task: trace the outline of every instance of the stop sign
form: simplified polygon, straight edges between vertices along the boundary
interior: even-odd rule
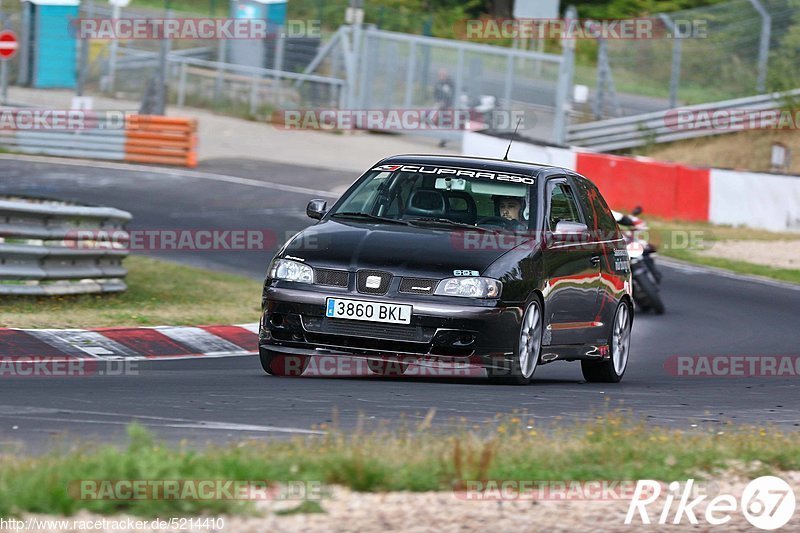
[[[8,60],[16,54],[18,47],[17,35],[12,31],[7,30],[0,32],[0,60]]]

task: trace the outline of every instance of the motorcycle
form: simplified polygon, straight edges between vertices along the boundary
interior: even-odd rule
[[[652,310],[657,314],[664,314],[665,308],[660,293],[659,286],[662,278],[662,274],[655,264],[656,248],[647,239],[648,227],[645,221],[638,217],[644,210],[638,205],[629,215],[614,211],[614,215],[627,244],[627,249],[631,264],[631,269],[634,287],[633,294],[636,304],[644,311]]]

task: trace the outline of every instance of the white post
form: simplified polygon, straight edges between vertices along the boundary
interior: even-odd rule
[[[109,70],[108,87],[109,93],[113,96],[115,80],[115,75],[119,42],[117,38],[112,38],[109,49]],[[121,8],[127,6],[130,0],[109,0],[109,2],[112,6],[112,19],[117,21],[121,16]]]

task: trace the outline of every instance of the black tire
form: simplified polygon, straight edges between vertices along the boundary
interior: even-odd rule
[[[267,374],[275,376],[292,377],[300,377],[309,364],[309,356],[284,354],[263,348],[259,346],[259,355],[262,368]]]
[[[587,382],[596,383],[618,383],[624,375],[627,366],[632,322],[631,306],[624,299],[619,305],[615,314],[608,340],[608,344],[611,355],[610,359],[599,360],[581,360],[581,366],[583,377]],[[627,342],[625,346],[625,359],[620,372],[615,366],[615,344],[617,344],[615,333],[620,314],[623,307],[626,312],[626,324],[625,328],[627,332],[626,336]]]
[[[522,318],[516,346],[514,352],[514,357],[509,368],[507,363],[503,362],[504,368],[498,368],[489,366],[485,367],[488,377],[492,383],[511,385],[525,385],[529,384],[536,369],[541,355],[543,330],[543,307],[539,299],[535,298],[528,304]],[[528,367],[529,375],[525,376],[521,366],[520,352],[523,341],[523,335],[526,331],[527,318],[531,312],[537,312],[537,327],[533,330],[539,332],[528,336],[532,341],[535,348],[533,355],[533,368]]]
[[[665,308],[660,296],[660,292],[658,287],[646,273],[637,277],[638,288],[645,293],[645,298],[647,301],[646,307],[653,310],[656,314],[660,315],[665,312]]]
[[[393,359],[387,360],[380,360],[368,359],[367,362],[370,371],[378,375],[389,377],[398,377],[404,374],[408,367],[408,364]]]

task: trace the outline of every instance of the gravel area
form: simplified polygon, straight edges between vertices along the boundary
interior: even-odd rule
[[[730,513],[731,520],[722,526],[711,526],[704,519],[706,503],[716,494],[731,494],[740,502],[743,490],[750,480],[729,475],[707,484],[711,496],[694,507],[699,524],[693,527],[686,517],[676,526],[671,524],[678,506],[678,496],[672,504],[666,525],[657,525],[657,521],[665,502],[666,487],[659,499],[647,508],[653,523],[644,526],[636,515],[631,525],[624,525],[629,499],[601,501],[572,500],[565,501],[468,501],[450,492],[411,493],[407,492],[377,493],[358,493],[339,487],[332,487],[328,496],[322,502],[323,513],[309,514],[275,515],[274,510],[294,507],[297,502],[263,502],[258,508],[265,513],[263,517],[225,517],[225,531],[260,533],[264,531],[284,532],[305,531],[377,532],[394,531],[417,532],[524,531],[592,532],[597,531],[710,531],[716,529],[728,531],[752,531],[756,530],[746,519],[739,508]],[[795,494],[800,495],[800,472],[775,473],[793,487]],[[800,511],[796,510],[792,518],[781,531],[800,531]],[[79,520],[100,518],[84,512],[72,518]],[[681,490],[687,480],[681,480]]]
[[[707,250],[701,251],[699,255],[722,258],[787,269],[800,269],[800,239],[796,240],[729,240],[716,242]]]

